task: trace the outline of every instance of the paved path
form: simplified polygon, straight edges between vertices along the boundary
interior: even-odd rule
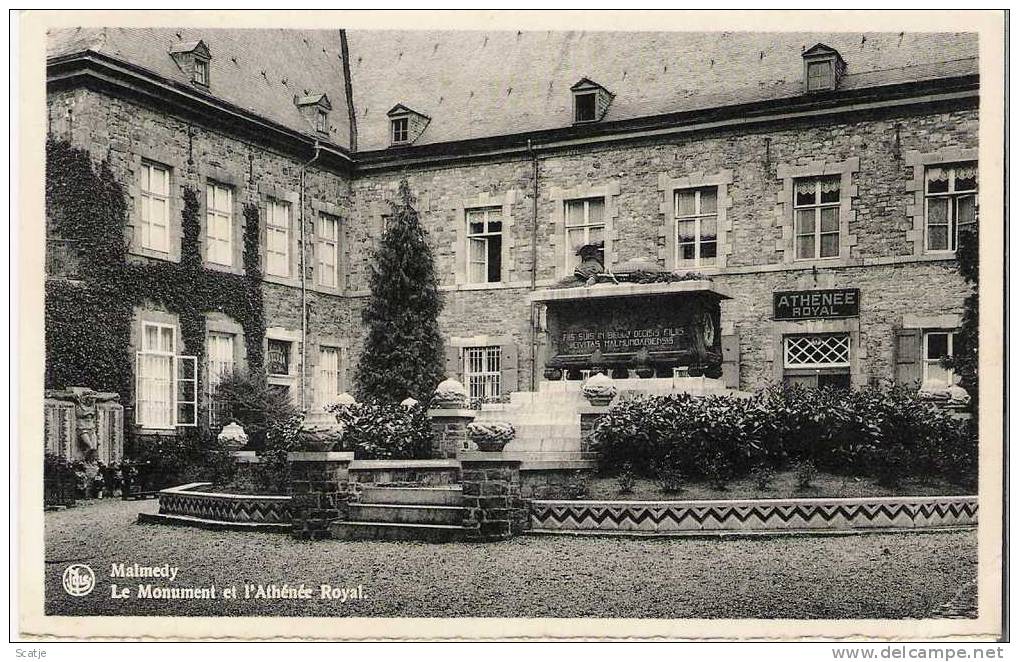
[[[285,534],[211,531],[135,523],[139,511],[156,512],[157,502],[107,500],[46,514],[46,611],[59,614],[209,615],[424,616],[724,618],[924,618],[933,616],[976,578],[976,533],[972,530],[942,533],[877,534],[841,537],[766,538],[734,540],[523,537],[497,544],[374,542],[297,542]],[[267,584],[314,587],[312,599],[237,599],[231,600],[111,599],[111,583],[136,591],[139,583],[171,587],[237,586]],[[71,597],[61,587],[62,572],[72,562],[87,563],[97,574],[97,588],[87,597]],[[176,581],[110,578],[112,564],[179,567]],[[319,598],[320,584],[362,588],[364,598],[344,601]]]

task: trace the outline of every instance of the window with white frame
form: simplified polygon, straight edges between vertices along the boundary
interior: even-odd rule
[[[841,177],[814,177],[795,180],[794,192],[795,255],[798,260],[820,259],[838,257],[840,252],[840,191]]]
[[[266,206],[267,214],[266,224],[267,230],[266,253],[266,273],[273,276],[290,277],[290,224],[291,207],[289,203],[273,199],[269,199]]]
[[[923,367],[922,384],[925,389],[947,388],[953,385],[955,381],[955,373],[941,364],[942,359],[953,356],[956,332],[948,330],[930,330],[923,333]]]
[[[677,246],[676,265],[690,267],[711,266],[716,264],[717,248],[717,204],[718,188],[714,186],[702,188],[675,190],[674,203],[677,237]]]
[[[141,166],[140,183],[139,215],[141,236],[140,247],[168,254],[170,243],[169,207],[170,169],[164,166],[149,162],[143,162]]]
[[[790,369],[809,369],[848,368],[850,364],[850,336],[846,333],[831,334],[792,335],[784,337],[784,367]]]
[[[212,263],[227,266],[233,266],[233,213],[232,190],[228,187],[210,181],[207,185],[206,203],[207,209],[207,260]]]
[[[403,117],[405,118],[395,118],[391,120],[392,138],[392,143],[395,144],[407,143],[409,139],[409,118]]]
[[[319,133],[328,134],[329,131],[328,114],[325,110],[319,109],[316,114],[316,129]]]
[[[321,346],[319,350],[319,358],[316,385],[317,399],[319,405],[324,406],[334,401],[342,391],[341,378],[341,353],[339,348],[333,347]]]
[[[232,373],[235,368],[234,354],[235,350],[235,334],[216,332],[209,332],[206,339],[207,375],[210,426],[214,428],[221,426],[226,422],[225,418],[229,413],[230,403],[221,400],[215,395],[222,378]]]
[[[333,288],[339,287],[339,270],[340,218],[322,212],[320,219],[318,238],[318,280],[320,285]]]
[[[208,87],[209,83],[209,61],[201,58],[195,58],[194,63],[194,83]]]
[[[468,395],[471,399],[484,398],[497,398],[501,393],[501,348],[497,346],[464,347],[464,362],[468,391]]]
[[[468,280],[472,283],[492,283],[501,281],[502,261],[502,207],[466,210],[468,229]]]
[[[151,322],[141,322],[141,348],[136,357],[136,422],[143,427],[154,429],[171,429],[178,426],[197,426],[197,365],[195,356],[184,356],[176,354],[176,329],[170,325]]]
[[[925,223],[926,251],[931,252],[951,252],[957,249],[959,227],[976,221],[977,167],[975,162],[935,166],[926,168],[925,185]]]
[[[566,262],[567,272],[571,272],[581,263],[582,259],[578,252],[585,246],[591,246],[596,249],[597,259],[605,266],[605,201],[604,197],[584,199],[570,200],[565,201]]]

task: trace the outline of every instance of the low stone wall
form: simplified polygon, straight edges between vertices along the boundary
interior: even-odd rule
[[[143,514],[139,516],[139,521],[154,521],[166,523],[193,523],[197,525],[218,525],[223,528],[261,528],[288,531],[291,525],[291,496],[245,495],[199,491],[212,483],[193,483],[159,491],[159,515]]]
[[[849,499],[734,500],[728,501],[667,501],[655,502],[532,500],[529,505],[531,530],[545,532],[577,532],[671,534],[826,532],[877,529],[915,529],[970,526],[977,525],[977,496],[946,496],[942,497],[884,497]]]
[[[563,500],[583,499],[586,495],[586,483],[594,474],[597,467],[595,461],[589,460],[561,461],[522,461],[520,469],[520,495],[526,499]]]
[[[460,484],[461,472],[460,462],[455,459],[438,459],[436,460],[356,460],[351,463],[349,468],[351,484],[360,485],[369,484],[380,485],[413,485],[429,487]]]

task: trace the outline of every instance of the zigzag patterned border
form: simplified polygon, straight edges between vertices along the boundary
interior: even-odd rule
[[[199,492],[189,491],[210,484],[206,483],[196,483],[163,490],[159,494],[159,513],[165,515],[176,515],[192,517],[209,521],[266,524],[286,524],[291,522],[290,497],[280,496],[242,495]]]
[[[831,530],[836,531],[873,528],[911,529],[941,527],[974,526],[977,522],[977,496],[831,499],[659,502],[531,501],[530,516],[532,531],[590,531],[663,533],[708,531],[761,532],[799,530]]]

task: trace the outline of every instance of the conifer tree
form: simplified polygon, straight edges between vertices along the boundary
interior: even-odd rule
[[[403,179],[399,189],[399,204],[391,203],[392,216],[371,262],[370,296],[362,315],[367,331],[367,338],[357,367],[356,378],[359,399],[386,402],[400,402],[409,396],[421,402],[428,400],[444,373],[444,349],[437,319],[442,306],[435,270],[433,253],[427,241],[427,233],[421,226],[408,183]]]

